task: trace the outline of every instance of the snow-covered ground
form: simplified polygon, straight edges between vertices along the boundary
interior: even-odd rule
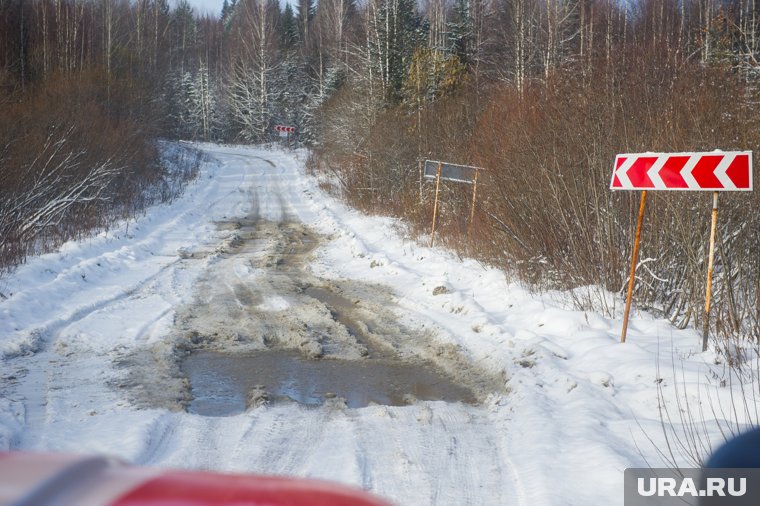
[[[364,216],[327,197],[303,170],[302,153],[201,144],[210,157],[197,181],[175,203],[150,209],[142,218],[31,260],[0,282],[0,449],[108,453],[144,465],[311,476],[356,485],[404,505],[522,504],[526,505],[623,504],[623,469],[660,464],[658,449],[666,449],[657,393],[662,388],[665,406],[679,435],[684,427],[681,415],[689,408],[705,443],[720,440],[720,419],[738,417],[729,409],[730,387],[720,386],[722,368],[713,352],[700,353],[700,338],[694,330],[681,331],[645,314],[633,314],[626,344],[619,344],[621,320],[569,308],[558,294],[534,295],[510,282],[502,272],[404,238],[396,220]],[[399,326],[420,330],[417,343],[396,343],[397,347],[451,367],[464,364],[502,382],[480,405],[419,401],[406,406],[370,406],[351,410],[333,402],[317,408],[273,402],[230,417],[207,417],[136,401],[142,388],[129,373],[139,350],[177,352],[177,326],[189,318],[187,307],[198,307],[197,288],[219,278],[239,284],[261,285],[257,272],[228,253],[235,242],[235,229],[218,225],[252,216],[271,224],[299,222],[325,238],[309,256],[305,271],[316,279],[386,286]],[[275,294],[278,284],[267,281],[268,298],[257,303],[261,311],[299,313],[292,298]],[[184,386],[182,380],[161,361],[140,364],[140,374],[166,378],[168,391]],[[235,326],[226,314],[219,325]]]

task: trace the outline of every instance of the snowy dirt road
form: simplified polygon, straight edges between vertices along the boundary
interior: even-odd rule
[[[322,205],[299,180],[304,178],[289,155],[219,148],[209,151],[215,165],[188,197],[163,214],[118,238],[97,238],[95,243],[56,259],[35,295],[26,291],[12,297],[29,300],[50,290],[42,310],[5,311],[6,318],[38,320],[34,329],[19,327],[5,349],[3,398],[14,405],[23,428],[10,441],[12,448],[103,452],[120,455],[139,464],[318,477],[358,485],[404,504],[479,504],[485,491],[493,498],[516,497],[515,480],[505,462],[498,427],[489,419],[489,393],[503,391],[504,383],[471,365],[466,358],[436,344],[423,329],[406,328],[395,314],[392,289],[375,283],[317,276],[308,269],[316,247],[329,240],[307,226],[320,220],[314,209]],[[434,362],[477,392],[478,404],[412,401],[406,406],[375,405],[349,410],[338,397],[318,406],[274,402],[229,417],[201,416],[184,412],[192,397],[191,386],[180,368],[182,358],[197,348],[239,353],[270,349],[293,349],[312,359],[372,360],[372,354],[388,356],[427,368],[423,361]],[[350,314],[338,305],[349,299],[355,303]],[[49,322],[34,317],[45,314]]]
[[[201,144],[209,158],[198,179],[177,202],[152,209],[140,219],[34,259],[0,281],[0,448],[111,454],[144,465],[293,475],[327,479],[364,488],[402,505],[579,504],[621,504],[623,469],[642,465],[657,452],[647,439],[660,443],[655,379],[668,376],[656,367],[662,338],[681,354],[694,354],[698,341],[693,331],[673,331],[666,323],[642,315],[631,325],[629,345],[618,346],[619,322],[593,313],[572,310],[509,284],[501,272],[404,239],[395,220],[362,216],[328,197],[304,171],[301,153]],[[310,363],[349,364],[337,374],[342,384],[321,396],[320,404],[298,403],[258,386],[220,416],[210,416],[199,403],[206,394],[191,382],[191,358],[200,352],[241,356],[291,352]],[[423,375],[444,386],[436,401],[403,389],[387,396],[399,402],[351,404],[349,397],[360,382],[350,375],[371,363],[374,376]],[[701,376],[710,357],[701,357],[677,372],[685,378]],[[458,387],[464,403],[445,401]]]

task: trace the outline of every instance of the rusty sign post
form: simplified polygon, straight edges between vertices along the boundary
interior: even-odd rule
[[[709,320],[711,302],[712,282],[716,233],[717,227],[717,214],[718,196],[719,192],[715,191],[713,194],[713,203],[711,219],[711,228],[709,250],[707,275],[706,284],[705,313],[703,325],[703,334],[702,351],[706,351],[708,344]]]
[[[635,236],[628,287],[621,337],[621,343],[625,342],[634,285],[638,254],[640,245],[640,237],[644,214],[647,191],[642,191],[636,227]]]
[[[637,223],[621,338],[621,342],[625,342],[634,283],[646,195],[648,190],[693,191],[713,191],[710,244],[706,285],[705,310],[703,330],[703,352],[707,349],[715,240],[717,225],[717,204],[719,191],[752,191],[752,151],[730,152],[715,151],[704,153],[655,153],[623,154],[617,155],[610,185],[611,190],[642,190],[642,194]]]
[[[475,173],[473,180],[473,190],[471,207],[470,218],[468,228],[468,241],[471,236],[472,226],[474,219],[475,208],[477,193],[478,177],[480,172],[480,168],[476,168]]]
[[[430,245],[432,247],[434,243],[439,200],[440,182],[443,180],[469,184],[473,184],[473,190],[470,214],[470,221],[468,227],[468,238],[470,235],[471,226],[474,218],[475,206],[477,194],[478,175],[484,168],[470,166],[453,164],[440,161],[425,160],[424,165],[423,177],[427,179],[436,179],[436,189],[433,213],[432,227]]]
[[[436,227],[437,213],[439,197],[440,183],[441,178],[442,162],[439,162],[437,167],[436,176],[436,187],[434,205],[432,221],[432,227],[431,234],[430,247],[432,247],[434,243],[435,231]]]

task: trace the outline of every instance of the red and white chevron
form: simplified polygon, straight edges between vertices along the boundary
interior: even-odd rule
[[[694,191],[752,191],[752,151],[724,152],[717,151],[703,153],[655,153],[621,154],[617,155],[610,188],[628,190],[671,190]]]

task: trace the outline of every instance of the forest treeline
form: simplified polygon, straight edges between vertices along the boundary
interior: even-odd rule
[[[758,45],[760,5],[753,0],[637,0],[459,0],[411,5],[385,24],[384,15],[404,2],[382,3],[370,0],[361,13],[363,36],[359,45],[347,44],[347,53],[357,55],[359,46],[366,48],[347,73],[347,81],[319,111],[319,138],[311,165],[334,176],[337,191],[355,205],[374,212],[391,213],[406,218],[419,234],[429,234],[435,185],[422,177],[421,161],[427,158],[483,167],[474,219],[470,224],[471,186],[445,182],[438,234],[450,246],[513,273],[531,288],[570,290],[579,307],[620,314],[618,294],[625,294],[640,192],[610,192],[611,165],[617,153],[655,151],[757,150],[760,142],[758,119]],[[648,204],[635,295],[638,306],[662,315],[680,327],[703,323],[711,197],[709,193],[654,193]],[[760,207],[754,194],[721,194],[711,333],[726,338],[760,339]],[[388,26],[408,27],[408,37],[395,37],[385,44]]]
[[[760,140],[758,93],[760,29],[758,0],[296,0],[227,0],[219,15],[199,15],[183,0],[0,0],[0,228],[0,262],[14,263],[52,231],[101,219],[100,207],[131,208],[164,177],[154,140],[158,137],[252,143],[271,141],[276,123],[296,127],[298,140],[311,148],[310,168],[329,175],[330,188],[358,208],[405,218],[419,235],[429,232],[434,186],[422,178],[421,161],[428,158],[484,167],[473,223],[469,223],[471,186],[443,184],[440,241],[510,272],[537,289],[572,289],[580,305],[614,312],[613,298],[626,284],[638,194],[607,189],[616,152],[756,149]],[[660,312],[680,327],[701,322],[711,198],[706,194],[653,194],[648,204],[636,295],[639,306]],[[718,335],[760,337],[760,206],[754,194],[721,195],[713,328]]]

